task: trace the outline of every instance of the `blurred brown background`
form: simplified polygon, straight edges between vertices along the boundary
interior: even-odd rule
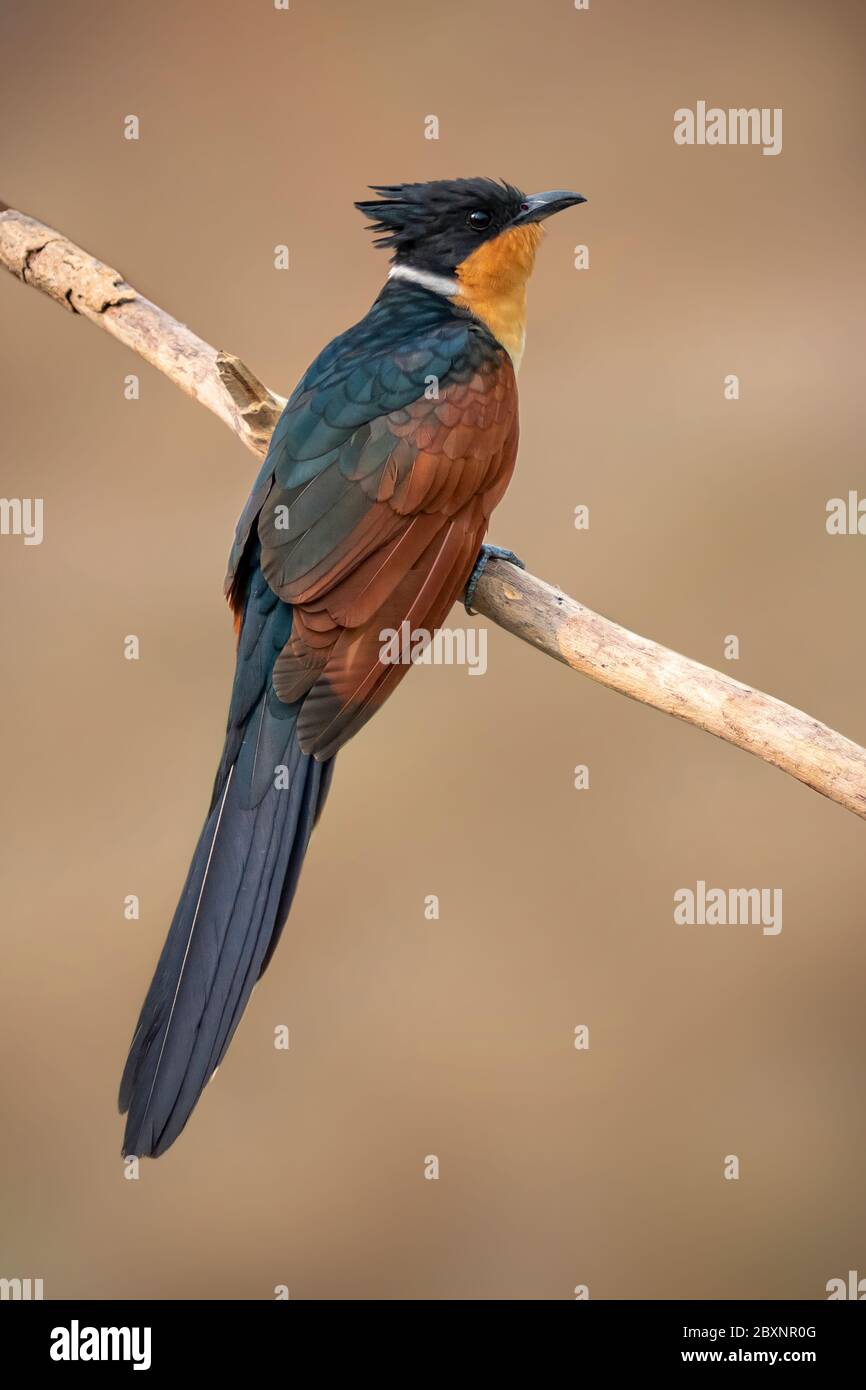
[[[123,1180],[114,1094],[129,1039],[203,816],[221,741],[234,649],[220,588],[228,544],[256,464],[219,422],[107,337],[6,276],[1,282],[2,495],[45,497],[45,544],[2,537],[3,926],[0,1276],[44,1277],[46,1296],[268,1298],[284,1283],[296,1299],[568,1299],[579,1282],[595,1297],[823,1297],[828,1278],[866,1269],[864,824],[759,761],[585,681],[492,628],[487,677],[422,667],[339,760],[332,799],[313,843],[291,922],[215,1083],[170,1155]],[[387,269],[351,205],[370,182],[488,173],[534,189],[577,186],[591,201],[552,222],[532,285],[519,469],[491,532],[540,574],[629,626],[782,697],[865,743],[864,538],[826,536],[825,501],[865,486],[863,369],[863,8],[858,2],[595,0],[583,14],[567,0],[313,3],[70,3],[44,11],[6,0],[0,25],[2,196],[119,267],[134,285],[287,394],[319,346],[366,311]],[[697,103],[784,108],[784,149],[676,147],[672,112]],[[784,930],[675,926],[672,893],[695,883],[783,888]],[[590,765],[591,790],[572,789],[574,764]],[[141,400],[123,399],[126,373],[141,374]],[[126,894],[141,895],[141,921],[123,920]],[[125,634],[141,637],[141,661],[123,660]],[[740,1156],[740,1182],[722,1180],[724,1156]],[[590,532],[572,528],[577,503],[591,506]],[[290,245],[291,270],[273,269],[275,244]],[[291,1051],[273,1050],[277,1023],[291,1027]],[[723,399],[723,377],[740,375],[741,400]],[[573,270],[575,244],[590,245],[590,270]],[[724,662],[725,635],[740,637],[740,662]],[[440,895],[441,920],[425,921],[424,896]],[[423,1180],[423,1157],[436,1153],[441,1180]],[[142,121],[137,144],[121,137],[129,113]],[[572,1047],[579,1023],[590,1026],[590,1051]],[[440,118],[439,142],[422,137],[427,114]]]

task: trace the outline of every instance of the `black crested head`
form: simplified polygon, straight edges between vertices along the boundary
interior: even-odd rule
[[[392,262],[449,275],[483,242],[497,236],[519,218],[526,205],[524,193],[509,184],[485,178],[471,178],[385,186],[370,186],[379,196],[378,200],[360,201],[354,205],[369,219],[371,230],[376,233],[375,244],[393,250]]]

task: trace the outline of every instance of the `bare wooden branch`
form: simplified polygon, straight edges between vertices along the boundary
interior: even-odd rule
[[[491,561],[476,589],[473,608],[509,632],[600,683],[709,732],[779,768],[861,817],[866,819],[866,750],[796,708],[627,630],[587,608],[537,578],[500,561]],[[238,358],[215,349],[140,294],[115,271],[45,225],[0,203],[0,263],[23,281],[111,333],[223,420],[255,454],[263,455],[285,400],[269,391]]]
[[[238,358],[218,351],[131,287],[117,271],[88,254],[58,232],[25,215],[0,204],[0,260],[4,266],[25,283],[44,292],[68,310],[95,322],[170,378],[180,388],[216,414],[256,453],[264,454],[272,430],[286,401],[268,391]]]
[[[492,562],[475,592],[474,608],[520,638],[602,684],[707,731],[769,762],[866,819],[866,750],[800,710],[619,626],[531,575],[508,565]]]

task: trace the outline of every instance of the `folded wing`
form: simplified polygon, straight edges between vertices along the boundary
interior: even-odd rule
[[[327,759],[368,720],[406,672],[405,667],[382,662],[383,633],[408,621],[411,630],[435,631],[464,587],[487,528],[489,517],[510,479],[517,448],[517,395],[513,368],[505,351],[474,324],[448,322],[443,329],[373,358],[351,353],[313,367],[286,408],[241,527],[257,527],[262,569],[271,589],[295,610],[291,636],[278,656],[273,675],[274,692],[288,704],[304,698],[297,726],[301,749]],[[236,555],[247,541],[241,533]]]

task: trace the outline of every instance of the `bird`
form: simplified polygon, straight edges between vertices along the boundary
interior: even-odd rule
[[[270,962],[290,910],[310,837],[329,795],[336,753],[381,706],[409,668],[381,658],[381,634],[405,624],[433,633],[461,594],[469,611],[479,577],[492,555],[521,563],[513,552],[484,543],[489,519],[511,480],[518,448],[517,372],[524,351],[527,285],[547,218],[587,199],[562,189],[528,196],[506,182],[487,177],[369,186],[374,197],[357,202],[377,245],[391,252],[387,280],[364,318],[327,344],[300,380],[274,428],[266,457],[239,520],[229,560],[225,589],[237,632],[237,657],[223,748],[204,825],[129,1048],[119,1091],[119,1109],[126,1117],[122,1155],[157,1158],[174,1143],[222,1061],[257,980]]]

